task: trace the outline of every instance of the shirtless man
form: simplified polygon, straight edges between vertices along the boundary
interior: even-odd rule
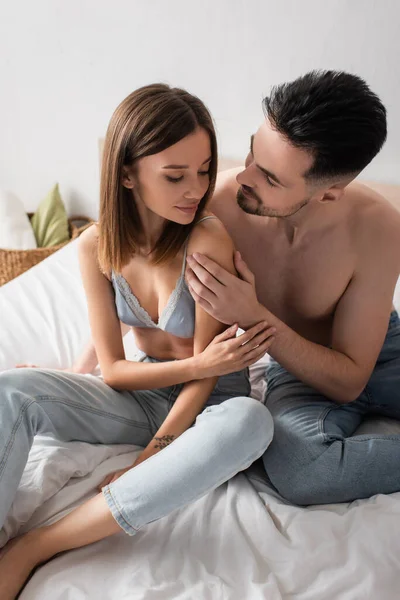
[[[360,78],[342,72],[310,72],[296,81],[276,87],[263,103],[265,119],[252,138],[244,168],[223,172],[210,209],[223,221],[243,258],[236,256],[236,267],[242,279],[234,277],[200,254],[189,258],[189,280],[194,298],[215,318],[228,324],[237,322],[244,329],[264,319],[277,330],[270,352],[272,359],[266,373],[268,388],[266,403],[274,418],[275,435],[262,460],[272,484],[289,501],[301,505],[347,501],[400,490],[400,435],[352,435],[367,413],[373,412],[400,419],[400,321],[391,303],[400,268],[400,215],[384,198],[353,180],[381,149],[386,137],[386,111],[379,99]]]

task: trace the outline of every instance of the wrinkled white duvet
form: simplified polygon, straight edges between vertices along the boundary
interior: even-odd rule
[[[37,571],[21,595],[21,600],[140,600],[267,600],[284,599],[309,600],[398,600],[400,594],[400,493],[344,504],[299,508],[286,503],[269,488],[256,464],[246,475],[241,474],[191,505],[150,525],[133,537],[121,534],[88,547],[59,556]],[[84,296],[80,282],[75,241],[21,277],[0,288],[0,370],[12,367],[18,362],[34,362],[47,367],[67,366],[78,355],[89,334]],[[139,448],[132,446],[96,446],[78,442],[64,443],[47,438],[37,438],[13,506],[0,536],[0,547],[11,536],[57,519],[97,492],[96,487],[106,474],[130,464]],[[253,370],[253,393],[262,396],[262,384],[258,377],[264,367],[262,363]],[[388,419],[372,425],[384,431],[400,430],[399,425]],[[130,334],[123,339],[127,356],[134,357],[135,349]],[[396,303],[400,298],[399,288],[396,293]]]

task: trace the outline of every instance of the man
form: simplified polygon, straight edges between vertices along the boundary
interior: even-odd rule
[[[266,403],[274,418],[275,435],[262,460],[272,483],[286,499],[301,505],[347,501],[400,490],[400,435],[352,435],[367,413],[373,412],[400,419],[400,321],[392,306],[393,293],[400,270],[400,214],[382,197],[353,180],[380,150],[386,138],[386,111],[381,102],[361,78],[340,71],[311,72],[292,82],[275,87],[263,103],[266,118],[252,138],[245,167],[222,174],[210,209],[224,222],[242,256],[236,255],[236,267],[242,279],[237,279],[200,254],[189,258],[189,281],[193,297],[214,317],[228,324],[237,322],[244,329],[264,319],[277,330],[269,353],[272,358],[266,374],[268,387]]]

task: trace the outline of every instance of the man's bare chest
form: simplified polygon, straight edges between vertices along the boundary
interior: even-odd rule
[[[347,240],[342,236],[336,236],[331,234],[307,241],[297,246],[284,243],[278,237],[262,235],[256,232],[251,236],[243,231],[235,232],[234,240],[244,259],[255,276],[257,294],[260,302],[285,322],[294,326],[296,322],[318,322],[330,320],[338,301],[344,292],[354,272],[354,260]]]

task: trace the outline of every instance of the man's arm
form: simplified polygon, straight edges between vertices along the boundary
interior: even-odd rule
[[[386,335],[395,286],[399,275],[400,265],[399,227],[375,227],[373,233],[363,246],[359,264],[345,292],[336,307],[332,330],[331,349],[311,342],[301,337],[265,309],[259,315],[277,328],[275,341],[270,352],[271,356],[302,381],[318,390],[331,399],[340,403],[347,403],[356,399],[365,387],[371,375]]]
[[[347,403],[357,398],[369,379],[385,337],[393,295],[400,268],[400,227],[396,217],[392,223],[376,221],[373,228],[369,228],[360,253],[360,262],[345,292],[339,301],[335,312],[330,349],[303,338],[259,303],[256,296],[253,275],[240,259],[236,258],[235,264],[243,279],[235,280],[217,268],[205,256],[197,256],[197,260],[189,262],[193,272],[189,278],[191,291],[196,301],[225,323],[236,320],[243,329],[263,320],[277,330],[269,354],[296,377],[336,402]]]

